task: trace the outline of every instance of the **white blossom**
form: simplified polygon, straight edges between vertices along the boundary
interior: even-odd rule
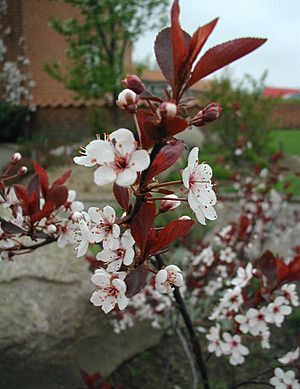
[[[129,300],[125,295],[127,287],[124,281],[126,274],[125,272],[119,272],[111,274],[102,269],[97,269],[94,274],[91,278],[91,281],[99,288],[91,295],[90,301],[96,306],[101,306],[102,310],[106,313],[110,312],[117,305],[120,310],[125,309],[127,305]]]
[[[291,351],[286,354],[282,357],[278,359],[279,362],[283,364],[287,364],[289,365],[293,363],[293,362],[298,360],[300,356],[300,348],[298,347],[293,351]]]
[[[175,265],[169,265],[162,269],[156,274],[155,281],[155,288],[161,293],[168,293],[168,294],[172,293],[174,286],[175,286],[179,287],[183,285],[183,277],[180,268]]]
[[[215,354],[218,357],[222,355],[223,353],[223,342],[220,335],[220,325],[218,324],[215,326],[210,327],[209,333],[206,336],[206,337],[208,341],[208,351]]]
[[[118,248],[114,250],[104,250],[98,253],[96,257],[98,261],[99,260],[108,264],[106,270],[109,272],[115,272],[119,270],[122,264],[122,263],[127,266],[131,265],[134,259],[135,253],[133,247],[135,242],[131,234],[130,229],[127,229],[122,236],[119,242]]]
[[[286,316],[291,314],[292,310],[290,306],[286,305],[285,301],[286,301],[284,297],[280,296],[276,298],[274,302],[270,303],[267,307],[266,314],[266,321],[270,323],[275,323],[276,327],[281,327],[285,317]]]
[[[283,295],[284,298],[285,296],[285,304],[290,304],[296,307],[299,306],[299,298],[297,292],[296,284],[286,284],[281,287],[281,291]]]
[[[224,342],[222,344],[222,350],[225,355],[230,355],[230,361],[229,359],[230,364],[235,365],[233,366],[238,365],[244,363],[245,359],[244,357],[248,355],[249,353],[249,349],[245,346],[241,344],[241,338],[238,334],[233,336],[226,332],[223,335]]]
[[[212,176],[212,168],[207,164],[204,163],[198,164],[198,154],[199,150],[198,147],[194,147],[191,151],[188,158],[188,166],[182,171],[183,184],[188,190],[188,202],[192,210],[196,215],[197,219],[201,224],[205,225],[206,223],[205,219],[214,220],[218,217],[213,207],[217,201],[215,193],[212,188],[211,178]]]
[[[130,186],[136,181],[137,173],[146,169],[150,163],[150,157],[146,150],[137,150],[137,144],[131,131],[127,129],[122,128],[111,133],[105,141],[98,139],[91,142],[87,145],[84,151],[84,155],[74,158],[75,163],[80,165],[89,166],[99,165],[99,166],[94,173],[94,182],[100,186],[114,182],[120,186]]]
[[[282,370],[283,369],[277,367],[274,371],[274,375],[270,380],[270,384],[274,386],[277,389],[300,389],[300,385],[298,380],[296,380],[294,371],[290,370],[286,371],[286,372]]]
[[[239,267],[237,271],[237,275],[231,282],[232,284],[240,287],[241,288],[245,287],[251,279],[253,276],[252,274],[253,268],[251,263],[248,263],[246,267],[247,268]]]

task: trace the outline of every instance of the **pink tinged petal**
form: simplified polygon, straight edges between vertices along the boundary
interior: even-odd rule
[[[112,228],[112,234],[114,238],[118,238],[120,235],[120,229],[119,225],[115,224],[114,224]]]
[[[108,273],[104,272],[106,273],[95,273],[91,278],[92,283],[96,285],[97,286],[104,288],[105,287],[109,284],[109,277]]]
[[[117,185],[125,187],[132,185],[136,181],[137,175],[136,171],[130,168],[127,168],[117,175],[116,182]]]
[[[90,167],[95,165],[96,163],[96,161],[91,159],[90,157],[86,156],[77,156],[73,158],[73,161],[78,165],[84,166],[86,167]]]
[[[129,164],[130,168],[135,171],[140,172],[144,170],[149,167],[150,162],[150,158],[148,152],[145,150],[137,150],[139,151],[135,151],[130,159]]]
[[[106,235],[102,242],[103,248],[106,250],[114,250],[118,248],[119,248],[119,239],[112,237],[114,236],[110,233],[111,234]]]
[[[116,214],[115,215],[115,210],[110,206],[105,206],[103,209],[103,214],[105,221],[106,221],[111,224],[113,224],[115,220]]]
[[[127,229],[122,236],[121,240],[121,244],[123,248],[127,249],[132,247],[135,243],[135,241],[132,236],[131,231],[130,229]]]
[[[198,200],[200,202],[203,204],[208,205],[215,205],[217,201],[216,193],[212,190],[210,184],[198,183],[194,185],[192,190],[194,195]]]
[[[195,164],[198,160],[199,149],[198,147],[194,147],[191,151],[188,157],[188,165],[189,167],[193,168]]]
[[[206,225],[205,217],[204,214],[201,209],[197,209],[199,210],[195,211],[195,214],[197,219],[200,224],[205,225]]]
[[[86,154],[92,158],[96,159],[96,163],[101,164],[111,162],[114,160],[114,153],[112,148],[109,142],[101,140],[94,140],[87,145],[86,150]]]
[[[106,233],[104,229],[96,227],[95,227],[93,228],[92,228],[88,235],[88,241],[91,243],[97,243],[102,242],[106,235]]]
[[[107,296],[109,297],[106,297],[105,301],[103,302],[102,309],[105,313],[109,313],[115,306],[116,302],[115,298],[111,296]]]
[[[101,209],[96,207],[90,207],[88,211],[88,214],[93,222],[97,224],[104,222],[103,214]]]
[[[77,248],[77,257],[81,257],[81,256],[85,255],[88,249],[89,243],[88,241],[82,241],[78,247]]]
[[[124,280],[127,274],[126,272],[122,271],[123,272],[118,272],[117,274],[119,279]]]
[[[124,281],[120,279],[116,278],[114,280],[113,278],[112,285],[120,292],[124,292],[122,293],[126,292],[126,285]]]
[[[136,148],[136,141],[135,141],[133,133],[129,130],[124,128],[122,128],[112,132],[109,136],[109,141],[113,142],[115,144],[115,148],[118,153],[123,156],[126,156],[126,154],[131,154]]]
[[[106,270],[111,273],[117,272],[120,268],[122,263],[122,260],[120,259],[116,259],[118,260],[113,260],[113,261],[109,263]]]
[[[158,283],[162,283],[166,281],[167,279],[168,274],[167,270],[163,269],[161,270],[156,274],[155,281]]]
[[[96,254],[96,259],[103,262],[111,262],[117,259],[117,253],[114,251],[109,250],[109,251],[104,250]]]
[[[191,171],[190,167],[186,167],[182,172],[183,185],[187,188],[189,189],[189,181],[191,173]]]
[[[92,297],[91,295],[90,302],[91,302],[95,305],[93,306],[101,306],[103,303],[102,298],[103,298],[102,294],[99,293],[99,291],[95,291],[94,293],[93,291]]]
[[[211,167],[208,164],[202,163],[197,166],[197,167],[195,171],[196,180],[199,181],[210,181],[210,180],[212,177],[212,171]]]
[[[117,296],[117,300],[118,306],[120,310],[124,310],[128,304],[129,300],[123,293]]]
[[[110,183],[114,182],[117,176],[113,168],[106,166],[101,166],[95,170],[94,175],[94,183],[99,186],[105,185]]]
[[[181,273],[177,273],[176,277],[175,286],[179,287],[183,285],[183,277]]]
[[[285,315],[290,315],[292,311],[292,308],[289,306],[282,305],[280,309],[282,314]]]
[[[76,196],[76,191],[74,190],[69,190],[68,193],[67,201],[69,202],[73,202],[75,200]]]
[[[169,265],[165,267],[165,270],[169,272],[170,271],[172,271],[176,273],[177,272],[181,272],[181,270],[178,266],[174,265]]]
[[[82,202],[78,201],[74,201],[71,205],[71,208],[72,212],[80,212],[80,211],[84,210],[84,206]]]
[[[134,248],[130,248],[126,249],[126,252],[124,256],[123,261],[124,265],[128,266],[131,265],[134,259],[135,253],[133,249]]]

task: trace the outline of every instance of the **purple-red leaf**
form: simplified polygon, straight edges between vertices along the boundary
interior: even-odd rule
[[[147,271],[146,267],[142,264],[137,267],[132,271],[128,273],[124,280],[126,284],[127,288],[126,293],[126,297],[130,298],[132,297],[141,291],[145,284],[147,276]]]
[[[40,182],[39,175],[35,174],[29,183],[27,187],[27,189],[30,196],[34,191],[39,197],[40,193]]]
[[[157,62],[163,74],[166,79],[168,84],[173,87],[173,79],[174,81],[173,74],[174,73],[173,66],[173,52],[172,45],[171,28],[169,27],[162,30],[157,36],[155,42],[154,49]],[[190,35],[186,32],[182,30],[184,38],[184,43],[187,48],[191,39]]]
[[[276,283],[277,277],[276,259],[271,251],[267,250],[259,259],[257,263],[259,269],[268,282],[268,284],[272,284]]]
[[[43,207],[42,210],[39,210],[32,215],[31,218],[31,222],[34,223],[37,221],[38,221],[45,217],[47,219],[56,208],[56,204],[52,201],[48,201],[50,202],[46,202]]]
[[[180,9],[179,8],[179,4],[178,0],[175,0],[172,7],[171,12],[171,30],[172,44],[173,66],[174,75],[173,80],[175,87],[176,85],[178,76],[186,57],[187,53],[187,49],[185,44],[184,33],[180,25],[179,18]]]
[[[150,133],[148,128],[147,123],[150,123],[150,125],[154,125],[154,132],[156,132],[156,126],[153,123],[153,116],[147,111],[141,109],[137,111],[137,115],[141,131],[141,142],[142,148],[148,150],[153,144],[153,138],[151,135],[151,130]]]
[[[165,117],[162,122],[162,127],[164,131],[167,136],[173,136],[183,131],[187,128],[188,124],[186,120],[178,116],[174,116],[176,117]]]
[[[215,27],[218,21],[218,18],[215,19],[209,23],[197,29],[193,35],[191,40],[190,43],[189,48],[188,61],[190,65],[191,66],[196,59],[202,48]]]
[[[171,166],[177,161],[181,154],[184,149],[184,145],[181,141],[176,139],[172,139],[164,146],[162,148],[155,158],[150,168],[146,177],[146,182],[149,182],[151,179],[167,169]]]
[[[34,170],[37,175],[39,175],[40,183],[41,190],[44,197],[45,197],[49,187],[49,181],[48,176],[45,170],[36,162],[34,162]]]
[[[120,206],[127,212],[128,212],[129,208],[129,202],[130,198],[129,189],[125,187],[122,187],[116,184],[114,184],[113,188],[113,192],[116,199]]]
[[[132,235],[137,245],[141,251],[141,255],[143,256],[144,251],[148,238],[150,232],[153,226],[155,215],[155,210],[156,210],[154,202],[149,203],[145,202],[140,206],[138,211],[133,216],[131,219],[130,224]]]
[[[179,219],[171,222],[162,230],[157,234],[157,241],[155,245],[150,249],[150,253],[154,254],[155,253],[167,247],[171,243],[177,239],[184,236],[188,234],[194,224],[194,220],[179,220]]]
[[[201,58],[195,67],[193,71],[190,79],[187,84],[187,87],[189,87],[201,79],[214,72],[226,66],[256,49],[264,43],[266,42],[266,39],[256,38],[240,38],[220,44],[208,50]]]
[[[3,219],[1,219],[1,224],[0,222],[1,227],[4,232],[12,234],[17,234],[24,233],[27,232],[18,226],[10,222],[6,221]]]
[[[52,186],[47,193],[45,197],[46,202],[51,201],[56,205],[56,208],[58,208],[63,205],[66,201],[68,196],[68,190],[65,186],[59,185],[52,185]]]
[[[52,186],[55,185],[63,185],[70,176],[72,172],[73,171],[69,170],[67,171],[59,178],[53,182]]]

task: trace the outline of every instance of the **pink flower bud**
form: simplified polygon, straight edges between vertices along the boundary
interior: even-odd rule
[[[177,105],[171,102],[164,102],[159,106],[158,111],[158,113],[160,117],[165,117],[165,116],[169,117],[173,117],[175,116],[177,112]]]
[[[215,120],[219,117],[222,110],[222,108],[220,104],[216,103],[212,103],[207,106],[198,112],[196,116],[189,121],[190,126],[191,125],[198,126],[203,126],[210,122],[214,121]]]
[[[145,91],[145,87],[143,83],[139,77],[135,75],[126,75],[126,78],[122,81],[123,83],[126,87],[127,88],[131,90],[137,94],[140,94],[144,92]]]
[[[135,92],[129,89],[125,89],[119,94],[117,102],[117,105],[122,109],[124,109],[130,113],[134,113],[136,111],[137,107],[136,102],[137,104],[137,96]]]
[[[159,209],[160,213],[165,213],[163,212],[171,211],[175,209],[180,205],[180,201],[176,200],[177,198],[178,200],[178,196],[174,194],[171,194],[164,197],[164,200],[161,201],[160,207]]]
[[[11,158],[11,162],[14,164],[18,163],[21,159],[22,157],[22,155],[18,152],[17,152],[13,154]]]
[[[53,224],[51,224],[46,227],[46,231],[50,234],[54,234],[57,230],[57,227]]]
[[[17,175],[22,176],[24,175],[28,172],[28,168],[25,166],[21,166],[18,170]]]

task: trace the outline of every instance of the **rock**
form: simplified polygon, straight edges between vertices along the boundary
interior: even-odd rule
[[[148,323],[139,323],[133,328],[119,335],[115,334],[107,316],[89,302],[90,295],[94,288],[90,281],[90,273],[84,260],[76,259],[71,249],[60,249],[53,244],[40,249],[29,255],[20,256],[10,263],[0,263],[0,292],[1,296],[0,315],[0,388],[19,389],[74,389],[81,386],[79,371],[80,367],[91,373],[97,371],[105,375],[109,374],[124,361],[152,346],[159,341],[161,333],[152,329]]]

